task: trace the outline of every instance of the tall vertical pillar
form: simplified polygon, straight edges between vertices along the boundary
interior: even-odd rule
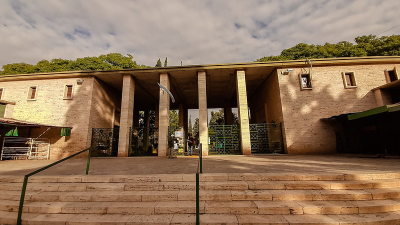
[[[198,86],[199,116],[199,140],[201,144],[202,142],[202,149],[203,155],[208,155],[208,127],[207,122],[208,124],[207,115],[208,117],[207,106],[207,102],[206,79],[206,75],[205,71],[199,71],[198,74]]]
[[[160,88],[159,110],[159,137],[158,156],[166,156],[168,147],[168,134],[169,118],[170,102],[170,98],[169,94],[161,89]],[[170,87],[170,83],[169,76],[168,74],[160,74],[160,84],[167,88],[169,91]]]
[[[225,125],[233,125],[233,116],[232,109],[229,105],[229,107],[227,106],[225,107],[224,108],[224,115]]]
[[[241,147],[243,156],[244,155],[250,155],[251,153],[251,145],[250,136],[249,121],[248,110],[247,95],[246,86],[245,75],[245,71],[243,70],[238,70],[236,73],[237,77],[237,81],[236,85],[237,91],[237,97],[238,113],[240,128]]]
[[[135,82],[134,78],[130,75],[123,75],[123,82],[122,95],[121,106],[120,129],[119,137],[118,152],[118,157],[127,157],[129,153],[129,135],[130,127],[132,127],[133,122],[134,100]]]

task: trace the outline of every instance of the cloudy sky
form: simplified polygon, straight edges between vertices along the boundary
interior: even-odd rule
[[[340,41],[353,41],[356,36],[372,34],[391,35],[400,33],[399,18],[400,0],[245,0],[241,1],[227,0],[202,1],[198,0],[161,0],[157,1],[141,0],[102,0],[60,1],[54,0],[40,1],[0,0],[0,66],[10,63],[23,62],[34,64],[43,59],[50,60],[54,58],[73,59],[110,53],[131,54],[139,64],[154,66],[159,57],[163,61],[167,56],[169,66],[178,65],[183,61],[183,65],[246,62],[253,61],[264,56],[277,55],[283,50],[301,42],[311,44],[336,43]],[[392,27],[396,28],[384,32]]]

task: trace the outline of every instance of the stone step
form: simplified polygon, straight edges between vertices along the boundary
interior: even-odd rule
[[[251,215],[219,214],[200,214],[200,220],[201,224],[207,224],[244,225],[252,224],[265,225],[313,225],[317,224],[328,225],[340,225],[344,224],[359,225],[394,225],[400,223],[400,212],[391,212],[389,213],[365,214],[341,215]],[[95,225],[106,224],[143,225],[155,225],[159,224],[174,225],[180,224],[195,225],[196,219],[196,214],[179,214],[157,215],[136,215],[106,214],[102,215],[96,214],[46,214],[24,213],[22,218],[23,224],[35,225],[50,224],[62,224],[66,225],[91,224]],[[17,212],[8,213],[4,212],[0,212],[0,220],[1,224],[16,224]]]
[[[327,200],[334,201],[375,200],[396,199],[400,199],[400,188],[388,188],[384,189],[347,190],[231,190],[200,190],[200,199],[203,201],[237,201],[250,200],[281,201],[322,201]],[[160,201],[194,201],[196,194],[194,190],[177,190],[175,191],[92,191],[70,192],[39,192],[27,192],[25,196],[26,201],[40,202],[47,201],[74,202],[115,202]],[[20,191],[1,191],[0,200],[10,200],[19,201],[21,193]]]
[[[370,180],[393,179],[400,179],[400,173],[389,173],[367,174],[300,174],[254,173],[209,173],[205,174],[200,174],[200,180],[203,181],[332,181],[355,180]],[[155,175],[77,175],[70,175],[48,176],[35,175],[29,178],[29,182],[42,183],[104,183],[125,183],[148,182],[180,182],[195,181],[195,174],[157,174]],[[23,183],[23,176],[5,175],[0,175],[0,182],[13,183]]]
[[[317,215],[334,214],[364,214],[400,211],[400,199],[394,200],[349,201],[218,201],[200,201],[200,213],[215,214],[261,214],[276,215],[299,214],[313,214]],[[141,215],[164,214],[178,214],[195,213],[196,206],[195,201],[166,201],[162,202],[26,202],[24,205],[24,212],[45,214],[54,213],[77,214],[130,214]],[[18,211],[19,201],[4,200],[0,204],[0,211],[10,212],[14,212]]]
[[[382,180],[328,181],[234,181],[200,182],[200,189],[205,190],[351,190],[374,189],[378,189],[395,188],[400,187],[400,179],[380,179]],[[52,192],[57,191],[61,192],[98,191],[151,191],[174,190],[195,190],[195,182],[186,182],[148,182],[126,183],[48,183],[28,183],[27,187],[27,191],[36,192]],[[0,183],[0,191],[17,191],[22,189],[22,183]]]

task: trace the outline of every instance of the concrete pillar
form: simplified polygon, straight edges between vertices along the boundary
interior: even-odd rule
[[[224,108],[224,113],[225,125],[233,125],[233,116],[232,109],[229,105],[229,107],[227,106],[225,107]]]
[[[237,97],[238,113],[240,128],[241,147],[243,156],[244,155],[250,155],[251,153],[251,143],[250,139],[249,120],[248,112],[247,95],[246,87],[245,72],[244,70],[238,70],[236,73],[237,77],[237,81],[236,85],[237,91]]]
[[[121,106],[120,129],[118,149],[118,157],[127,157],[129,153],[129,135],[130,127],[132,127],[133,121],[134,102],[135,82],[134,78],[130,75],[123,75],[123,82],[122,95]]]
[[[166,156],[168,147],[168,134],[169,118],[170,102],[170,98],[169,94],[161,89],[160,88],[159,110],[159,139],[158,156]],[[160,74],[160,84],[167,88],[169,91],[170,89],[170,84],[169,75],[167,74]]]
[[[208,155],[208,127],[207,122],[208,124],[207,115],[208,117],[207,106],[207,98],[206,75],[205,71],[199,71],[198,74],[198,92],[199,100],[198,98],[199,104],[199,140],[201,144],[202,142],[202,149],[203,155]]]

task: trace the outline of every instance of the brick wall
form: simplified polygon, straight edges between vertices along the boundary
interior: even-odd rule
[[[50,138],[51,144],[50,159],[59,159],[65,157],[90,146],[91,128],[98,126],[105,126],[112,127],[114,107],[119,107],[118,94],[107,85],[98,81],[94,78],[86,77],[81,77],[85,81],[80,85],[76,83],[77,78],[53,79],[48,79],[21,81],[6,81],[0,82],[0,87],[4,88],[3,100],[16,102],[15,106],[7,105],[5,117],[11,117],[15,119],[63,127],[73,127],[70,137],[61,137],[61,128],[52,128],[41,136],[44,138]],[[73,98],[68,100],[64,99],[65,85],[73,85]],[[37,91],[36,100],[27,100],[29,88],[31,86],[37,86]],[[48,128],[32,128],[30,137],[37,137]]]
[[[313,67],[312,80],[312,90],[300,90],[299,74],[308,73],[309,68],[293,68],[293,72],[288,75],[281,74],[281,71],[286,71],[286,69],[278,69],[279,86],[282,104],[282,108],[284,121],[284,136],[286,140],[288,154],[328,154],[336,152],[336,141],[335,134],[331,126],[319,119],[346,113],[362,111],[377,107],[377,105],[373,91],[371,89],[386,83],[384,69],[392,70],[397,65],[391,64],[384,64],[382,65],[365,65],[343,66]],[[342,76],[342,72],[354,72],[357,83],[357,88],[349,89],[345,89]]]

